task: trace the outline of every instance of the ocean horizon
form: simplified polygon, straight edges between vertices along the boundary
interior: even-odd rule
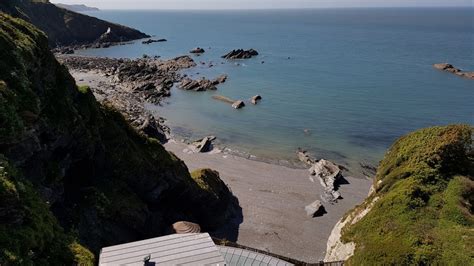
[[[137,58],[147,55],[167,59],[186,54],[195,47],[202,47],[207,51],[199,57],[192,56],[199,66],[183,72],[193,78],[207,77],[211,79],[225,73],[229,77],[226,83],[219,85],[217,91],[197,92],[172,88],[172,96],[164,101],[161,106],[147,106],[158,115],[167,119],[167,124],[177,138],[196,139],[208,135],[216,135],[220,145],[259,157],[293,161],[298,148],[306,149],[316,157],[333,160],[356,171],[360,168],[359,162],[377,164],[394,140],[418,128],[456,123],[474,124],[474,96],[471,81],[433,69],[432,64],[448,62],[464,70],[474,70],[474,8],[400,8],[389,8],[260,9],[250,10],[105,10],[86,13],[100,18],[136,28],[157,38],[166,38],[167,42],[144,45],[139,40],[131,44],[103,49],[79,50],[78,55]],[[262,103],[255,106],[249,104],[241,110],[233,110],[228,104],[211,99],[214,94],[247,101],[257,93],[263,97]],[[220,58],[229,51],[240,48],[257,50],[261,55],[248,60],[231,61]]]

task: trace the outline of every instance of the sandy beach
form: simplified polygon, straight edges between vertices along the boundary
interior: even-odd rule
[[[308,262],[317,262],[323,259],[326,249],[326,242],[334,225],[347,211],[363,201],[368,193],[371,181],[364,178],[345,177],[349,184],[340,185],[339,190],[344,198],[334,205],[324,204],[327,213],[320,217],[311,218],[306,215],[304,207],[314,201],[319,199],[323,189],[318,182],[310,182],[308,170],[302,169],[296,169],[247,159],[233,155],[221,153],[211,153],[190,154],[185,143],[172,140],[165,144],[166,149],[174,153],[186,163],[190,171],[200,168],[209,168],[219,171],[221,177],[238,199],[243,212],[243,222],[240,224],[237,243]]]
[[[306,169],[297,169],[275,164],[252,160],[223,152],[190,153],[187,144],[179,141],[171,140],[164,147],[174,153],[185,162],[190,171],[201,168],[209,168],[219,171],[221,178],[228,186],[237,198],[242,209],[243,219],[240,223],[236,241],[240,244],[282,255],[307,262],[317,262],[324,259],[326,248],[326,243],[333,227],[346,212],[364,200],[368,193],[371,181],[363,177],[344,176],[348,184],[342,184],[339,189],[343,198],[335,204],[324,203],[326,213],[322,216],[313,218],[307,217],[304,207],[316,200],[320,200],[323,189],[319,182],[310,182],[309,173]],[[94,87],[110,85],[109,79],[96,72],[83,72],[71,70],[71,72],[79,85],[88,85]],[[101,99],[103,95],[95,93],[97,98]]]

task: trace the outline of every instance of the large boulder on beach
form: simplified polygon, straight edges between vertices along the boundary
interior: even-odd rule
[[[246,50],[240,49],[236,49],[238,50],[233,50],[230,52],[222,56],[222,58],[229,59],[248,59],[258,55],[259,54],[256,50],[252,49]]]
[[[239,109],[245,106],[245,103],[243,101],[239,100],[235,101],[232,105],[233,108],[235,109]]]
[[[306,206],[305,209],[307,216],[312,217],[318,216],[322,215],[324,208],[321,202],[322,201],[317,200],[312,203]]]
[[[216,139],[214,136],[207,136],[203,138],[194,142],[190,145],[192,151],[196,153],[207,152],[211,150],[212,148],[212,141]]]

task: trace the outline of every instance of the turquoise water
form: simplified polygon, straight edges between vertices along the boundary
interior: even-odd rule
[[[448,61],[461,69],[474,70],[474,8],[460,9],[343,9],[240,11],[102,11],[89,14],[137,28],[158,38],[167,38],[168,42],[143,45],[139,41],[131,45],[83,51],[84,54],[117,57],[140,57],[145,54],[169,58],[186,53],[196,46],[205,47],[206,53],[195,61],[213,62],[216,67],[199,66],[186,72],[194,77],[213,77],[223,73],[230,75],[228,81],[215,92],[187,92],[174,89],[171,96],[162,107],[152,107],[156,112],[168,119],[174,133],[192,138],[210,134],[215,135],[228,146],[260,156],[291,159],[298,146],[310,150],[317,155],[356,167],[358,161],[376,162],[382,158],[384,152],[396,138],[417,128],[454,123],[474,123],[474,81],[434,70],[431,64]],[[236,99],[247,99],[256,94],[262,95],[263,101],[258,106],[248,105],[242,110],[233,110],[229,105],[210,99],[215,93]],[[235,48],[254,48],[262,54],[258,57],[236,63],[223,60],[220,56]],[[304,133],[305,128],[311,131],[309,135]]]

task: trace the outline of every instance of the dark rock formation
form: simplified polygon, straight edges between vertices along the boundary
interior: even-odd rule
[[[239,50],[234,50],[222,56],[222,58],[229,59],[248,59],[259,54],[258,53],[256,50],[252,49],[248,50],[238,49]]]
[[[221,75],[213,80],[212,82],[215,86],[216,85],[226,82],[226,81],[228,77],[228,76],[224,74],[222,75]]]
[[[181,75],[177,72],[182,69],[191,67],[195,65],[194,61],[190,58],[186,56],[164,61],[156,59],[139,59],[135,60],[72,56],[57,56],[59,60],[71,69],[83,71],[92,71],[99,72],[110,81],[99,86],[91,89],[98,98],[101,103],[107,103],[117,109],[126,119],[130,124],[148,136],[158,139],[162,142],[166,142],[166,134],[170,131],[161,121],[157,121],[143,106],[145,101],[156,104],[160,102],[162,98],[170,96],[170,90],[174,83],[180,81]]]
[[[115,36],[114,40],[123,42],[150,37],[143,33],[134,29],[105,21],[58,7],[48,1],[18,0],[2,0],[0,3],[0,10],[15,17],[21,18],[30,22],[39,28],[47,34],[50,47],[55,47],[86,44],[93,44],[110,28]]]
[[[217,88],[213,82],[207,79],[203,78],[199,80],[193,80],[189,78],[184,78],[179,85],[179,89],[198,91],[216,90]]]
[[[198,47],[190,51],[190,53],[199,54],[203,53],[206,51],[202,48]]]
[[[452,73],[458,76],[470,79],[474,79],[474,72],[465,72],[460,69],[457,68],[450,64],[446,63],[442,63],[438,64],[434,64],[433,67],[436,69]]]
[[[23,21],[0,13],[0,149],[0,260],[2,265],[31,264],[46,265],[93,265],[93,255],[85,247],[97,254],[101,247],[162,235],[176,221],[185,220],[200,224],[203,230],[209,231],[226,222],[236,208],[236,200],[215,171],[204,171],[191,176],[185,164],[174,155],[166,151],[156,139],[144,137],[127,124],[123,116],[107,104],[99,105],[89,88],[77,86],[65,67],[59,64],[49,50],[46,35]]]
[[[143,43],[141,44],[149,44],[157,42],[165,42],[168,40],[164,39],[155,39],[157,40],[153,39],[149,39],[141,42]]]
[[[198,153],[204,152],[208,152],[212,150],[212,141],[213,141],[217,138],[213,136],[208,136],[198,140],[197,140],[190,144],[190,146],[193,152]]]

